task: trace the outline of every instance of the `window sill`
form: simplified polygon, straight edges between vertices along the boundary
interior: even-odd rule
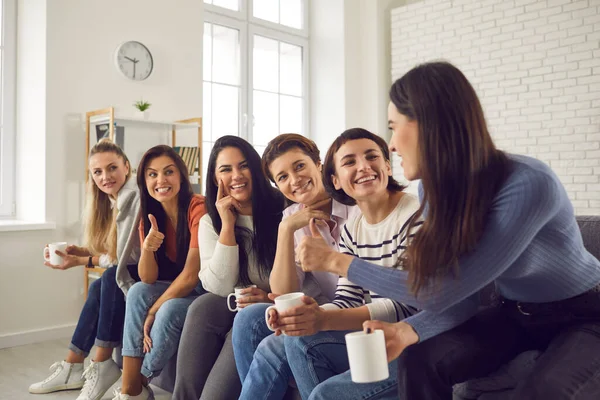
[[[0,220],[0,232],[21,231],[44,230],[49,230],[57,228],[55,222],[36,222],[17,220],[12,219],[8,220]]]

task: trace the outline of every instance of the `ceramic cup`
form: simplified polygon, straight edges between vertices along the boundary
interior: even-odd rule
[[[249,295],[247,294],[241,294],[241,290],[248,288],[254,288],[258,286],[254,285],[251,285],[249,286],[243,286],[235,287],[234,289],[234,293],[229,294],[227,297],[227,306],[230,311],[235,312],[239,310],[237,304],[232,309],[231,303],[231,299],[234,297],[236,300],[243,297],[247,297]]]
[[[389,377],[389,372],[384,334],[383,330],[377,330],[368,334],[362,331],[350,333],[345,335],[346,345],[351,374],[352,381],[356,383],[370,383],[384,380]]]
[[[303,305],[302,297],[305,295],[301,292],[294,292],[283,295],[277,297],[274,301],[275,305],[267,308],[265,312],[265,319],[267,326],[271,331],[276,331],[268,324],[270,310],[274,310],[278,312],[282,312],[295,307]]]
[[[59,265],[63,263],[63,258],[56,254],[57,250],[64,253],[67,247],[67,242],[55,242],[47,245],[44,249],[43,255],[45,260],[46,261],[53,265]],[[49,257],[46,257],[46,252],[48,252]]]

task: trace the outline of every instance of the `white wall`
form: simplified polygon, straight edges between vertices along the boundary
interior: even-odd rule
[[[345,66],[344,57],[344,45],[343,40],[345,27],[344,16],[344,0],[339,0],[311,1],[309,22],[310,48],[309,70],[310,88],[309,98],[310,125],[309,136],[315,141],[321,152],[322,160],[330,144],[345,128],[345,91],[344,70]]]
[[[329,0],[311,2],[310,27],[310,88],[311,136],[320,148],[323,156],[334,139],[347,128],[362,127],[382,136],[387,140],[389,136],[387,132],[387,115],[388,91],[391,83],[390,70],[390,20],[389,15],[390,9],[404,3],[402,0]]]
[[[578,214],[600,214],[600,3],[595,0],[456,0],[451,2],[444,0],[413,1],[392,11],[392,75],[396,79],[419,62],[442,58],[456,64],[474,85],[481,99],[491,131],[497,145],[506,151],[531,155],[549,164],[558,175],[565,186]],[[395,171],[402,173],[397,163]]]
[[[22,139],[17,144],[20,196],[33,195],[38,202],[29,210],[56,223],[57,229],[49,231],[0,232],[0,252],[2,259],[0,266],[0,347],[33,341],[40,337],[70,333],[81,309],[83,273],[80,269],[63,272],[50,270],[42,265],[41,251],[44,243],[61,239],[75,242],[80,234],[84,173],[85,141],[81,115],[86,111],[113,105],[124,114],[133,113],[132,103],[142,97],[152,103],[152,118],[168,120],[202,116],[202,77],[203,3],[196,0],[179,0],[176,6],[167,6],[161,0],[144,0],[89,2],[65,0],[20,0],[19,5],[18,118],[18,134]],[[118,44],[127,40],[138,40],[145,44],[153,54],[155,64],[153,73],[145,82],[132,82],[123,78],[113,65],[114,51]],[[156,143],[140,135],[139,144],[148,148]],[[38,155],[30,156],[29,145]]]
[[[68,0],[19,0],[20,35],[18,119],[19,123],[18,166],[19,181],[32,183],[19,186],[21,217],[56,221],[56,230],[0,233],[0,322],[0,347],[35,341],[44,338],[70,335],[81,309],[82,271],[78,269],[62,272],[47,270],[41,262],[41,249],[48,241],[63,240],[75,241],[80,237],[83,200],[84,133],[81,118],[84,111],[114,105],[122,115],[132,112],[131,103],[142,97],[153,104],[152,119],[175,119],[201,115],[202,87],[202,0],[179,0],[176,9],[158,0],[143,0],[92,2],[75,2]],[[389,8],[404,3],[400,0],[329,0],[311,2],[310,18],[311,134],[324,154],[332,140],[348,127],[362,126],[385,137],[387,97],[390,82],[389,27]],[[124,80],[113,66],[113,52],[117,45],[125,40],[139,40],[148,46],[155,59],[155,69],[149,79],[141,83]],[[156,143],[144,137],[137,148],[125,148],[130,156]]]

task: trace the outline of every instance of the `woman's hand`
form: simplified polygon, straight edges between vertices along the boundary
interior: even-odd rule
[[[87,259],[84,257],[80,257],[62,252],[56,249],[55,254],[62,257],[62,263],[58,265],[54,265],[47,261],[44,262],[44,265],[54,269],[65,270],[76,266],[83,265],[87,264]],[[45,254],[46,258],[49,258],[49,249],[45,247]]]
[[[269,298],[268,293],[259,288],[255,287],[249,287],[251,288],[246,288],[241,291],[240,294],[247,295],[246,297],[239,297],[236,301],[238,308],[243,308],[255,303],[269,303],[273,302]]]
[[[352,260],[351,256],[346,255],[339,253],[330,247],[321,235],[316,226],[317,223],[313,218],[309,224],[312,236],[304,236],[296,250],[297,256],[302,268],[305,272],[318,271],[332,272],[340,276],[346,276],[348,268]]]
[[[80,257],[87,257],[91,256],[91,255],[87,249],[74,245],[68,245],[66,249],[66,253],[70,255],[72,255]]]
[[[288,336],[304,336],[316,334],[322,330],[323,326],[325,313],[313,298],[308,296],[303,296],[302,300],[304,304],[279,313],[271,310],[276,317],[272,323],[269,317],[270,326],[276,329],[275,335],[280,335],[283,331]],[[268,316],[271,317],[271,312]]]
[[[150,332],[152,327],[155,320],[155,314],[151,314],[149,313],[146,318],[144,323],[143,330],[144,337],[143,340],[143,352],[148,354],[151,350],[152,346],[152,340],[150,336]]]
[[[274,330],[278,319],[278,315],[276,310],[275,309],[271,309],[268,314],[268,320],[267,322],[269,326],[273,327]],[[275,298],[279,297],[281,295],[270,293],[268,295],[270,302],[274,302]],[[282,334],[281,333],[281,332],[277,330],[276,331],[276,335]]]
[[[222,221],[222,225],[232,227],[235,225],[237,214],[241,209],[241,204],[235,199],[226,193],[227,192],[222,180],[219,180],[216,204],[215,204],[220,217]]]
[[[144,238],[143,249],[146,250],[156,252],[163,242],[165,235],[159,231],[158,225],[155,217],[151,214],[149,214],[148,217],[151,224],[151,227],[145,239]]]
[[[308,206],[298,211],[285,219],[281,221],[280,225],[292,233],[308,225],[309,225],[311,219],[316,219],[325,221],[330,220],[330,215],[320,209],[318,209],[332,202],[331,197],[321,201],[310,206]]]
[[[370,333],[377,329],[383,330],[386,343],[386,348],[388,363],[400,356],[404,349],[413,344],[418,343],[419,339],[418,335],[410,325],[404,322],[390,323],[372,320],[363,322],[363,328],[366,333]]]

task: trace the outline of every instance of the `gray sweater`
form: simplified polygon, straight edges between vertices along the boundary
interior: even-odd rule
[[[117,228],[117,267],[116,280],[118,285],[126,296],[128,290],[135,282],[128,272],[127,264],[138,261],[140,256],[140,245],[138,229],[140,218],[140,199],[138,186],[134,175],[132,175],[119,191],[117,198],[117,207],[118,213],[116,218]]]

